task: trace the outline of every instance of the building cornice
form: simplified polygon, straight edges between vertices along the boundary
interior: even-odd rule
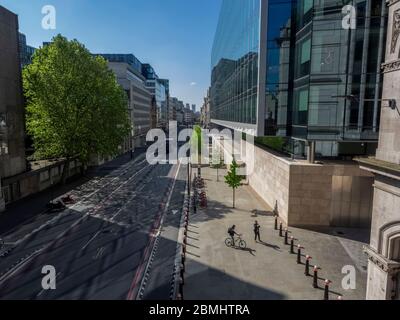
[[[394,274],[400,272],[400,263],[395,261],[390,260],[376,252],[374,249],[369,246],[364,246],[364,251],[368,258],[370,262],[374,264],[386,273],[390,274]]]
[[[374,157],[370,157],[366,158],[354,158],[355,161],[359,163],[361,167],[365,170],[370,171],[376,174],[379,174],[390,177],[390,178],[398,180],[400,179],[400,165],[377,159]]]
[[[389,7],[397,3],[398,2],[400,2],[400,0],[386,0],[386,3],[388,7]]]
[[[383,73],[387,73],[395,71],[400,70],[400,59],[397,60],[386,62],[381,65],[382,71]]]

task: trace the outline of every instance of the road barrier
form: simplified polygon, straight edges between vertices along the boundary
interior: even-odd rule
[[[319,289],[318,284],[318,271],[321,269],[317,266],[314,266],[313,273],[313,287],[317,289],[318,287]]]
[[[312,257],[308,255],[306,256],[305,269],[305,274],[306,276],[310,276],[309,270],[310,266],[310,261],[312,258]]]
[[[328,280],[325,280],[324,296],[324,300],[329,300],[329,288],[331,283],[332,283],[331,281],[327,279]]]
[[[288,242],[288,231],[289,233],[288,228],[285,228],[285,234],[284,241],[285,245],[286,245],[290,244]]]
[[[178,295],[179,299],[177,300],[184,300],[183,290],[184,282],[183,278],[181,277],[179,280],[179,286]]]
[[[301,250],[304,248],[300,245],[298,245],[297,260],[297,264],[301,264]]]
[[[274,229],[277,230],[278,230],[278,217],[276,214],[275,219]]]
[[[284,223],[280,222],[279,231],[279,236],[282,237],[283,235],[283,224]]]
[[[295,254],[294,247],[294,238],[295,237],[291,236],[290,248],[290,252],[291,254]]]
[[[185,268],[184,264],[181,264],[180,269],[180,275],[183,280],[184,278]]]

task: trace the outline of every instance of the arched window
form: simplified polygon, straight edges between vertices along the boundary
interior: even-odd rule
[[[391,260],[398,261],[400,262],[400,221],[396,221],[386,225],[381,228],[380,233],[379,245],[378,252],[387,258]]]
[[[389,244],[389,259],[392,260],[400,262],[400,234],[395,235],[397,236],[391,238]]]

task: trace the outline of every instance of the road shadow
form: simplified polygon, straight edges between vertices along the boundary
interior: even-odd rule
[[[105,176],[122,165],[131,161],[130,155],[124,154],[100,166],[91,168],[83,175],[78,174],[68,179],[65,185],[59,184],[37,193],[31,195],[10,204],[6,205],[6,211],[0,215],[0,233],[3,237],[12,232],[17,228],[24,225],[47,219],[53,215],[46,215],[46,205],[51,199],[55,199],[72,191],[82,188],[96,178],[100,178]],[[140,149],[135,157],[139,157],[140,155],[144,154],[144,150]]]
[[[271,217],[275,216],[274,215],[273,212],[269,211],[254,209],[250,212],[252,213],[251,217],[256,218],[260,216]]]
[[[254,254],[256,251],[256,250],[251,248],[245,247],[247,248],[241,248],[237,246],[233,246],[235,247],[229,247],[227,248],[236,250],[250,253],[253,257],[254,256],[256,255]]]
[[[183,289],[183,299],[191,301],[194,300],[212,300],[216,301],[225,300],[231,301],[236,300],[281,300],[285,299],[285,295],[270,289],[255,285],[237,278],[227,273],[191,259],[187,261],[186,272],[184,276],[185,283]],[[145,300],[167,300],[164,298],[160,297],[159,293],[172,288],[166,285],[161,287],[149,288],[145,295]]]
[[[263,241],[257,241],[257,243],[269,248],[271,248],[277,251],[281,251],[281,248],[279,246],[267,243]]]
[[[293,228],[296,228],[306,230],[318,233],[325,234],[333,236],[340,238],[359,242],[369,244],[370,240],[370,229],[366,228],[357,228],[335,227],[319,227],[301,226],[297,226]]]

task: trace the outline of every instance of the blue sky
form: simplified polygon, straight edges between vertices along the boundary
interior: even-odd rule
[[[0,0],[0,4],[19,15],[20,31],[26,34],[28,44],[38,47],[44,41],[48,41],[56,34],[60,33],[69,38],[75,38],[86,45],[91,52],[100,53],[133,53],[143,62],[147,62],[153,65],[160,77],[170,79],[171,85],[171,94],[189,103],[196,103],[199,110],[210,81],[210,70],[211,48],[218,20],[219,11],[222,0]],[[43,17],[41,10],[44,5],[53,5],[57,11],[57,27],[56,31],[42,29],[41,22]]]

